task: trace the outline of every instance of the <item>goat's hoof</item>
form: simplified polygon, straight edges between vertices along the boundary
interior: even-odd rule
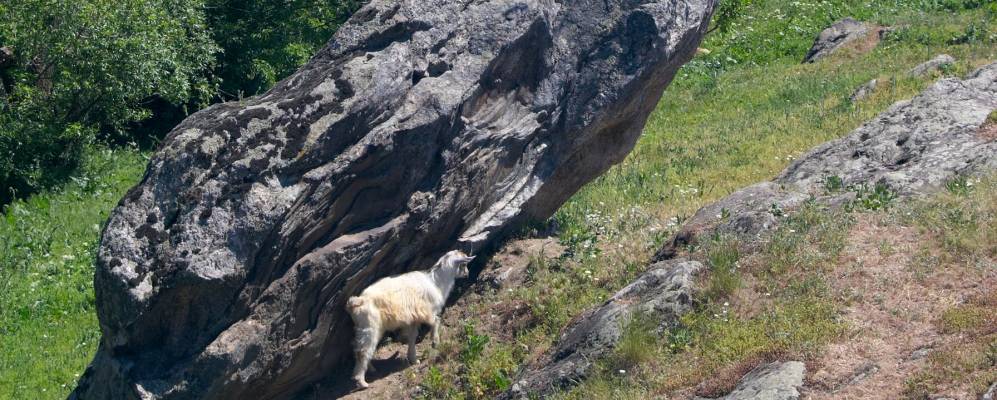
[[[408,358],[407,362],[408,361],[410,365],[416,365],[420,363],[420,360],[416,358]]]
[[[359,379],[357,380],[356,381],[357,385],[361,390],[369,388],[369,385],[365,380]]]

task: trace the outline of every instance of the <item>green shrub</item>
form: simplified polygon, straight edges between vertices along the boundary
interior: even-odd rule
[[[95,139],[98,131],[113,135],[124,131],[129,124],[148,118],[150,113],[142,103],[153,96],[177,104],[196,99],[207,100],[215,91],[206,76],[217,49],[209,37],[201,0],[83,0],[77,1],[9,0],[0,7],[0,45],[12,50],[14,62],[2,71],[4,88],[0,93],[0,153],[7,162],[0,162],[0,201],[6,203],[15,195],[25,195],[48,185],[77,166],[84,147]]]
[[[277,2],[270,0],[207,0],[207,11],[213,37],[223,50],[214,74],[221,79],[221,96],[228,98],[237,98],[261,93],[292,73],[309,59],[327,41],[346,18],[364,2],[356,0],[290,0]]]

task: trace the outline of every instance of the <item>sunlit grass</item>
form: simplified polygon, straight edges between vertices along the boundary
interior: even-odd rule
[[[98,150],[90,153],[82,172],[58,191],[37,194],[7,206],[0,220],[0,399],[27,399],[66,398],[96,350],[100,335],[95,313],[93,285],[93,264],[99,232],[112,207],[116,204],[126,189],[135,184],[140,177],[146,162],[142,155],[131,150],[112,151]]]

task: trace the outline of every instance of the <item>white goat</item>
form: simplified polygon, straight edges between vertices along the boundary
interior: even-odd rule
[[[360,295],[348,298],[346,307],[354,322],[356,329],[354,345],[356,363],[353,377],[361,388],[368,387],[365,376],[370,360],[374,354],[377,346],[384,333],[402,329],[408,344],[408,361],[413,364],[418,363],[415,346],[419,328],[423,323],[432,327],[432,344],[435,348],[439,341],[440,314],[457,277],[465,278],[468,274],[467,264],[474,258],[454,249],[443,255],[429,271],[414,271],[392,277],[383,278],[365,289]]]

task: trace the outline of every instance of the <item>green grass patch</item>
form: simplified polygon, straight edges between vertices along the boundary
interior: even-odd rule
[[[710,380],[710,387],[731,388],[741,374],[728,373],[732,368],[738,371],[763,360],[781,356],[807,360],[815,357],[824,346],[844,334],[846,328],[837,316],[841,305],[829,300],[831,296],[822,274],[844,246],[844,238],[851,224],[851,216],[811,204],[785,218],[780,228],[769,237],[765,244],[754,249],[742,249],[738,241],[731,238],[717,238],[697,251],[710,267],[704,291],[696,297],[706,300],[695,310],[681,317],[678,325],[665,335],[657,334],[655,324],[631,323],[613,355],[602,361],[593,377],[568,392],[559,394],[559,398],[578,399],[644,398]],[[717,376],[724,377],[725,382],[715,382]]]
[[[129,150],[97,150],[89,152],[81,171],[67,184],[56,191],[40,193],[7,205],[0,219],[0,350],[0,398],[64,399],[72,389],[96,350],[100,335],[95,313],[93,286],[93,266],[99,233],[110,211],[126,190],[139,180],[147,160],[143,155]]]
[[[430,367],[420,383],[419,399],[488,399],[509,388],[517,366],[524,356],[521,348],[508,343],[493,342],[489,336],[476,330],[473,324],[467,323],[458,337],[443,343],[438,361],[439,365]]]
[[[898,210],[899,216],[905,223],[919,227],[939,240],[944,251],[941,253],[942,261],[957,260],[983,265],[997,257],[997,207],[997,175],[986,177],[961,177],[947,183],[946,191]]]

